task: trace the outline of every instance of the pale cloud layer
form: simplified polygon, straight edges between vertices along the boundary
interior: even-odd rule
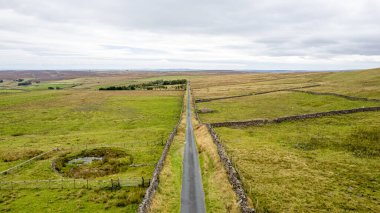
[[[374,0],[260,0],[149,0],[0,0],[0,69],[105,69],[109,68],[122,69],[168,68],[221,69],[347,69],[380,67],[380,0]]]

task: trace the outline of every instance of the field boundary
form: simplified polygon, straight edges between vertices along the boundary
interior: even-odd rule
[[[366,107],[358,108],[343,110],[339,110],[322,112],[307,114],[305,114],[290,116],[281,117],[273,119],[262,119],[243,121],[231,121],[214,123],[210,123],[210,126],[215,127],[237,127],[254,126],[258,126],[271,123],[279,123],[287,121],[292,121],[308,119],[313,118],[317,118],[327,116],[340,115],[356,113],[361,112],[380,111],[380,106],[375,106],[377,107]]]
[[[201,124],[202,124],[202,123],[199,116],[197,108],[195,99],[194,94],[192,88],[190,88],[190,92],[191,94],[193,107],[195,116],[197,121]]]
[[[144,177],[138,178],[140,177],[131,178],[121,177],[115,177],[117,178],[97,180],[91,179],[60,179],[30,180],[0,181],[0,190],[27,189],[77,189],[102,188],[119,189],[122,187],[127,187],[144,186],[150,183],[148,179],[148,181],[144,181]]]
[[[239,204],[242,212],[245,213],[249,213],[256,212],[254,208],[249,207],[248,200],[241,182],[240,182],[238,173],[234,167],[224,148],[224,147],[220,141],[220,140],[213,128],[210,124],[206,124],[206,126],[212,138],[214,143],[217,147],[217,151],[227,173],[229,181],[233,187],[233,189],[239,199]]]
[[[182,97],[182,106],[179,119],[177,123],[172,132],[167,140],[165,147],[159,160],[155,167],[152,178],[150,182],[150,184],[141,203],[140,203],[139,207],[137,211],[139,213],[143,213],[147,212],[149,208],[155,192],[157,189],[159,182],[159,176],[163,166],[164,162],[169,151],[171,145],[177,132],[182,120],[182,115],[184,111],[184,104],[186,92],[186,89]],[[190,86],[188,82],[187,87]]]
[[[214,98],[200,99],[195,100],[195,103],[208,102],[218,100],[230,99],[235,98],[250,96],[266,94],[271,93],[283,91],[293,90],[298,89],[302,89],[314,87],[320,86],[320,84],[313,84],[315,85],[311,85],[299,87],[290,88],[286,89],[282,89],[266,91],[253,93],[246,94],[233,96],[218,97]]]
[[[289,89],[288,91],[304,93],[308,94],[317,95],[327,95],[339,97],[351,100],[358,101],[378,102],[380,102],[380,99],[375,99],[360,97],[350,96],[341,94],[326,92],[319,92],[309,91],[294,89]]]
[[[60,150],[57,148],[55,148],[51,150],[38,155],[31,158],[25,161],[10,168],[8,168],[8,169],[1,172],[0,173],[1,175],[5,175],[10,173],[11,171],[19,168],[27,164],[28,163],[32,162],[32,161],[37,159],[52,152]]]

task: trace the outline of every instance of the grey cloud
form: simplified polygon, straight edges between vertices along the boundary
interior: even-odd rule
[[[145,48],[129,47],[131,46],[117,45],[108,44],[106,45],[101,45],[105,48],[108,49],[125,50],[132,53],[141,54],[150,54],[161,53],[165,53],[166,51],[151,49]]]
[[[335,0],[317,0],[313,1],[305,0],[269,0],[265,1],[253,0],[181,0],[104,0],[0,0],[0,15],[5,14],[0,22],[0,50],[20,49],[41,56],[69,55],[81,57],[85,54],[81,49],[62,50],[51,47],[42,38],[40,42],[32,41],[23,43],[22,35],[27,41],[29,36],[36,40],[41,36],[59,40],[63,43],[89,35],[85,30],[92,29],[96,32],[100,29],[107,28],[101,35],[94,34],[93,48],[97,51],[104,51],[104,55],[109,55],[107,51],[119,50],[142,57],[153,54],[157,54],[157,61],[167,57],[169,62],[174,60],[188,62],[198,60],[203,63],[214,62],[212,54],[202,61],[196,57],[197,53],[211,53],[210,48],[214,48],[249,59],[255,56],[278,57],[299,56],[326,59],[342,56],[354,55],[369,56],[380,56],[380,0]],[[186,36],[208,40],[223,37],[224,41],[211,47],[208,43],[202,43],[189,47]],[[105,43],[103,38],[114,32],[127,35],[131,32],[136,33],[136,39],[124,38],[120,34],[120,41],[112,41]],[[138,32],[151,33],[157,35],[157,41],[138,41]],[[4,35],[12,33],[20,37],[15,38],[16,42],[12,42]],[[161,42],[172,45],[171,49],[160,46],[149,47]],[[175,55],[181,51],[192,55],[196,58],[188,59],[189,55],[179,56]],[[68,37],[58,38],[60,33]],[[183,44],[179,41],[172,41],[178,39],[183,39]]]

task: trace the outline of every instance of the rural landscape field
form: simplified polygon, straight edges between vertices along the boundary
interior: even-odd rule
[[[152,213],[280,213],[319,212],[380,213],[380,0],[264,0],[182,0],[32,0],[0,1],[0,212],[24,213],[123,212]]]
[[[230,72],[83,72],[0,72],[0,98],[1,118],[0,124],[1,211],[21,212],[26,209],[30,212],[135,212],[141,210],[142,202],[148,203],[146,212],[179,212],[181,208],[181,192],[186,130],[186,120],[191,119],[199,160],[199,165],[204,195],[205,208],[207,212],[316,212],[321,210],[331,212],[378,212],[380,208],[380,69],[344,72],[270,73]],[[154,188],[152,196],[145,196]],[[26,86],[19,82],[32,82]],[[156,172],[160,160],[163,164]],[[191,109],[190,117],[184,116]],[[158,180],[153,182],[155,174]]]

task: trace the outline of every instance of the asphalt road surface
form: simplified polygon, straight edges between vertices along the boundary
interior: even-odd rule
[[[185,148],[184,152],[183,169],[182,183],[181,202],[181,213],[205,213],[204,194],[201,177],[198,155],[194,138],[194,134],[191,119],[191,110],[190,93],[188,87],[188,95],[187,114],[186,133]]]

